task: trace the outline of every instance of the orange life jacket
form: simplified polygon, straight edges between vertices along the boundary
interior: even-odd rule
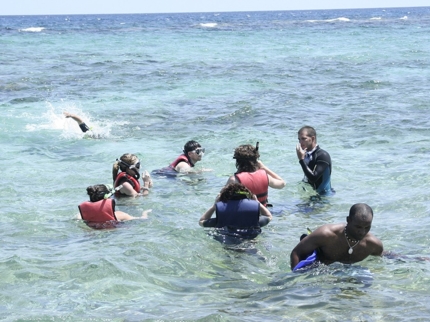
[[[86,222],[88,226],[98,229],[105,228],[113,228],[117,220],[115,213],[115,200],[111,199],[105,199],[95,202],[91,202],[87,201],[82,203],[78,206],[82,219]]]
[[[246,187],[254,194],[256,195],[258,200],[265,206],[268,202],[268,192],[269,180],[266,171],[260,169],[254,172],[243,172],[235,174],[236,179]]]

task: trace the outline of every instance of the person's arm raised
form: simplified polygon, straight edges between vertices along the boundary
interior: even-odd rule
[[[284,188],[286,184],[284,180],[277,174],[269,168],[262,163],[264,162],[258,161],[259,170],[260,169],[261,169],[265,171],[268,175],[269,183],[269,185],[271,188],[280,189]]]

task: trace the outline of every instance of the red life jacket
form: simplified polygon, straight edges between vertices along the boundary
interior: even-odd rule
[[[254,172],[243,172],[235,174],[236,179],[251,191],[252,193],[256,195],[258,200],[265,206],[268,202],[268,192],[269,180],[266,171],[260,169]]]
[[[169,166],[170,168],[175,169],[177,165],[181,162],[186,162],[190,167],[194,167],[194,163],[193,165],[185,154],[182,154],[176,158]]]
[[[132,186],[134,190],[138,193],[140,193],[140,185],[139,181],[134,178],[133,176],[129,175],[125,172],[120,172],[117,177],[114,184],[114,189],[125,182],[129,182]],[[118,195],[124,195],[119,191],[115,194]]]
[[[111,199],[105,199],[95,202],[89,202],[89,201],[81,203],[78,207],[82,218],[90,227],[98,229],[103,228],[113,228],[117,219],[115,215],[115,200]]]

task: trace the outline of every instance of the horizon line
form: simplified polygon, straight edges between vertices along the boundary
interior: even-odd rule
[[[355,10],[378,9],[388,9],[411,8],[429,8],[430,6],[397,6],[393,7],[375,7],[361,8],[363,7],[355,8],[336,8],[314,9],[292,9],[284,10],[286,9],[266,10],[241,10],[223,11],[225,10],[217,11],[197,11],[157,12],[151,12],[117,13],[52,13],[46,14],[42,13],[34,14],[1,14],[0,17],[13,16],[55,16],[78,15],[125,15],[164,14],[196,14],[219,13],[231,13],[264,12],[277,12],[306,11],[317,11],[340,10]]]

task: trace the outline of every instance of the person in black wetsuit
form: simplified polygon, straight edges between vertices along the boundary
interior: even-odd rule
[[[333,193],[335,193],[331,186],[331,181],[332,165],[331,158],[328,152],[320,148],[317,142],[317,135],[315,129],[309,126],[303,126],[298,132],[298,138],[299,142],[296,147],[296,150],[299,161],[305,176],[303,181],[308,183],[315,189],[318,194],[323,195]]]
[[[242,238],[251,239],[257,236],[261,231],[261,227],[266,225],[271,221],[272,216],[269,210],[259,202],[256,196],[250,192],[250,190],[240,183],[232,183],[225,186],[217,197],[214,204],[203,214],[199,221],[200,226],[207,227],[213,227],[222,229],[222,232],[231,236]],[[216,212],[216,218],[210,217]]]

